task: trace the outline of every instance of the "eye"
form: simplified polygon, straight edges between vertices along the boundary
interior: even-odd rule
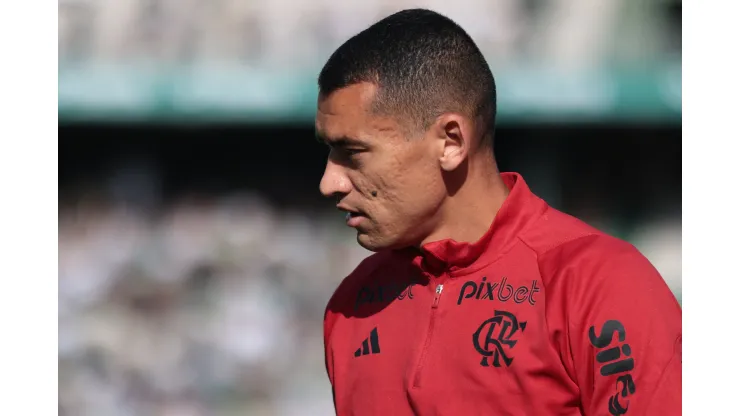
[[[330,151],[338,156],[342,158],[352,158],[361,153],[365,152],[367,149],[351,148],[339,146],[330,146]]]
[[[347,155],[352,156],[356,155],[365,151],[362,149],[356,149],[348,148],[350,149],[345,149],[344,151]]]
[[[367,150],[363,149],[339,147],[331,147],[329,158],[342,165],[348,168],[357,169],[363,164],[363,158],[359,155]]]

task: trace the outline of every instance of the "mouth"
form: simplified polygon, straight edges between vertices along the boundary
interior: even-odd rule
[[[359,211],[353,210],[343,207],[338,207],[341,211],[345,212],[345,221],[347,225],[351,227],[355,227],[359,225],[363,220],[367,218],[363,213]]]
[[[357,213],[347,213],[345,217],[345,219],[347,226],[354,228],[358,227],[366,218],[364,215]]]

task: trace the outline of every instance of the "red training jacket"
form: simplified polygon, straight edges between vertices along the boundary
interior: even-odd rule
[[[511,191],[486,235],[474,244],[445,240],[426,244],[422,249],[379,252],[366,259],[340,284],[327,306],[324,323],[326,365],[333,391],[337,415],[629,415],[681,415],[682,327],[680,306],[658,272],[632,245],[602,233],[551,207],[531,193],[523,179],[516,173],[503,173],[502,177]]]

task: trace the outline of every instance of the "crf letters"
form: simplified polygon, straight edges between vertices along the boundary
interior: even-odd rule
[[[508,350],[513,349],[517,342],[515,335],[526,330],[527,322],[519,322],[515,315],[509,312],[496,310],[493,317],[483,322],[474,333],[472,338],[474,349],[483,356],[480,365],[484,367],[502,367],[501,359],[507,368],[511,365],[514,358],[506,354]],[[489,357],[493,357],[492,361],[489,365]]]

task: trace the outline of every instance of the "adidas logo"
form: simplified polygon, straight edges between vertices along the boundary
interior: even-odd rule
[[[380,350],[378,334],[377,327],[371,331],[369,338],[366,338],[362,343],[362,347],[357,349],[354,354],[355,357],[358,357],[373,354],[379,354]]]

